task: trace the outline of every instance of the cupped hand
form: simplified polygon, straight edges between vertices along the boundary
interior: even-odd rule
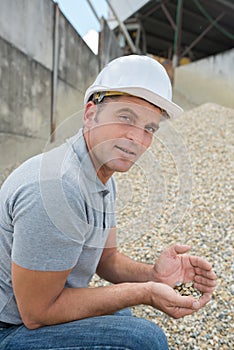
[[[150,286],[150,292],[151,298],[149,304],[159,310],[176,319],[181,318],[187,315],[190,315],[206,305],[210,300],[210,294],[206,293],[198,300],[197,300],[190,296],[182,296],[176,293],[172,288],[167,285],[161,283],[149,282]]]
[[[201,291],[202,293],[206,293],[210,294],[214,291],[216,283],[216,275],[212,269],[212,265],[208,261],[203,258],[197,256],[187,255],[182,255],[190,250],[190,246],[176,244],[171,247],[166,249],[165,249],[157,260],[153,268],[154,270],[155,281],[158,282],[164,283],[172,287],[173,287],[179,282],[183,283],[190,282],[190,281],[194,282],[194,287]]]

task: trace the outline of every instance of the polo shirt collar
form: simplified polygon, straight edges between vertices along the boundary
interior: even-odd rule
[[[109,179],[106,184],[103,184],[98,177],[87,148],[83,133],[83,129],[80,129],[78,133],[73,137],[69,139],[71,145],[77,157],[79,164],[79,173],[78,175],[82,181],[88,182],[88,188],[90,193],[102,193],[103,197],[107,195],[110,191],[111,186],[110,182],[111,180]]]

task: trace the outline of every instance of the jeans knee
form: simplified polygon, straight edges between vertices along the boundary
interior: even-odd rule
[[[137,319],[135,327],[134,326],[130,335],[132,345],[131,343],[130,349],[139,350],[168,350],[168,345],[166,336],[162,329],[160,328],[155,324],[149,321],[142,319]]]

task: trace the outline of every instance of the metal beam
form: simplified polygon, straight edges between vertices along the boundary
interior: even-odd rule
[[[225,6],[230,8],[230,9],[234,10],[234,4],[229,2],[230,1],[224,0],[216,0],[216,2],[218,2],[223,5],[225,5]]]
[[[173,44],[170,42],[169,42],[168,38],[160,36],[155,36],[155,34],[153,33],[149,33],[147,34],[148,40],[149,45],[150,43],[154,43],[155,45],[156,46],[157,46],[156,43],[160,43],[158,44],[161,45],[169,46]]]
[[[168,27],[168,23],[164,20],[164,22],[162,18],[161,19],[157,19],[150,17],[146,19],[145,19],[143,23],[143,26],[147,33],[150,32],[155,34],[153,35],[162,35],[162,34],[166,37],[170,38],[173,37],[174,32],[172,28],[170,27]],[[157,33],[155,33],[155,26],[157,29]]]
[[[171,25],[171,26],[175,32],[176,28],[176,25],[168,10],[164,4],[161,4],[161,7],[168,20]]]
[[[160,8],[162,4],[165,4],[169,2],[171,0],[164,0],[163,2],[157,5],[152,8],[145,14],[141,16],[141,19],[145,19],[143,18],[147,17],[156,11]]]
[[[177,4],[176,21],[176,28],[174,38],[174,46],[173,63],[173,67],[174,67],[178,66],[178,62],[180,54],[181,38],[182,20],[183,2],[183,0],[177,0]]]
[[[148,34],[147,37],[147,47],[151,47],[151,49],[154,45],[155,47],[154,51],[155,50],[162,48],[164,49],[173,46],[173,41],[169,42],[167,38],[159,37],[155,37],[155,35],[153,34]],[[196,52],[202,55],[205,55],[207,52],[207,50],[205,50],[199,47],[200,48],[196,48]]]
[[[137,53],[137,50],[129,34],[128,30],[127,30],[125,25],[124,24],[119,18],[115,10],[109,0],[106,0],[106,1],[108,5],[115,17],[128,43],[132,52],[135,53]]]
[[[191,49],[192,48],[209,32],[214,26],[216,22],[217,23],[225,14],[225,12],[223,12],[215,19],[214,23],[210,24],[194,41],[185,49],[181,55],[181,56],[185,56]]]
[[[154,36],[158,38],[160,38],[159,37],[163,39],[168,41],[168,45],[173,45],[173,32],[172,28],[168,26],[167,22],[154,19],[152,17],[148,17],[145,21],[144,25],[143,27],[147,34],[147,47],[148,45],[148,37],[150,41],[153,35]],[[189,28],[184,28],[184,23],[183,26],[183,47],[187,42],[188,44],[187,45],[194,41],[197,36],[201,34],[200,33],[194,32],[192,27],[188,29]],[[205,41],[205,45],[215,45],[219,51],[220,51],[224,50],[225,46],[220,42],[215,39],[211,39],[206,36],[203,40]],[[154,30],[155,26],[157,29],[157,34],[156,36]],[[183,15],[184,13],[184,7],[183,9]]]

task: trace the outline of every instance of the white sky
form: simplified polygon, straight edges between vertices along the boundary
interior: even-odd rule
[[[95,16],[91,8],[86,0],[56,0],[62,12],[84,40],[96,55],[97,54],[98,48],[98,33],[100,30],[100,25]],[[94,7],[99,17],[103,17],[107,18],[108,7],[105,0],[92,0],[93,7]]]

